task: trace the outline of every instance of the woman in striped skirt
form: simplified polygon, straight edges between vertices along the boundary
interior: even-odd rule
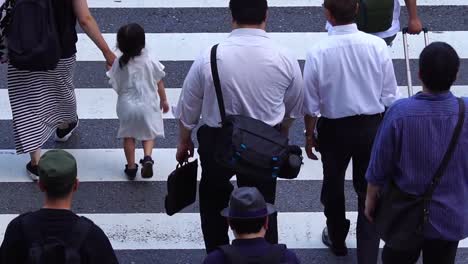
[[[32,159],[26,166],[28,173],[34,181],[38,179],[37,165],[41,154],[41,146],[54,134],[57,141],[65,142],[69,138],[78,125],[78,118],[76,110],[76,101],[73,82],[73,76],[76,59],[76,49],[77,35],[75,27],[77,19],[83,30],[93,41],[102,52],[107,62],[107,67],[110,67],[115,59],[115,55],[109,48],[102,36],[97,25],[88,8],[87,0],[51,0],[53,5],[56,23],[61,42],[62,57],[54,70],[44,71],[28,71],[20,70],[9,64],[7,77],[9,97],[13,115],[13,129],[17,154],[29,153]],[[7,0],[0,9],[0,61],[8,62],[6,30],[10,21],[12,10],[17,0]]]

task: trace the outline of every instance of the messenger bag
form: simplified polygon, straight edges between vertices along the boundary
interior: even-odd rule
[[[277,127],[273,127],[259,120],[247,116],[237,115],[226,115],[223,97],[217,63],[217,51],[218,45],[214,45],[211,51],[211,69],[219,108],[221,116],[221,126],[220,131],[214,140],[215,146],[215,161],[222,166],[231,170],[236,174],[247,175],[254,177],[261,181],[279,177],[291,179],[296,178],[299,172],[302,161],[301,149],[297,146],[288,146],[289,138],[282,135]],[[291,162],[293,156],[298,162]]]

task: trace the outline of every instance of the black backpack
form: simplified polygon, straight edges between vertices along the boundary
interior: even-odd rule
[[[27,262],[29,264],[49,264],[53,263],[68,264],[81,264],[80,248],[87,236],[92,225],[90,221],[83,217],[80,217],[77,221],[68,237],[68,241],[63,241],[55,237],[43,237],[40,231],[37,227],[37,223],[31,214],[26,214],[22,220],[22,227],[25,235],[31,246],[28,251]]]
[[[259,256],[246,256],[241,254],[237,248],[231,245],[225,245],[218,248],[223,252],[223,253],[227,262],[226,264],[281,264],[285,254],[287,248],[286,245],[279,244],[277,245],[271,245],[271,247],[265,255]]]
[[[273,127],[259,120],[250,117],[239,115],[232,115],[226,116],[217,64],[217,49],[218,45],[214,45],[211,51],[211,68],[217,99],[222,121],[222,126],[219,134],[215,139],[215,159],[218,164],[231,170],[236,174],[249,175],[257,177],[261,180],[274,178],[278,177],[292,179],[297,177],[302,161],[302,150],[296,146],[288,146],[289,139],[280,133],[279,129]],[[297,161],[293,169],[289,168],[291,155],[294,155]]]
[[[61,57],[61,51],[60,38],[57,29],[53,5],[51,0],[17,0],[12,11],[11,21],[8,27],[7,35],[9,58],[11,65],[20,70],[35,71],[46,71],[55,69]]]

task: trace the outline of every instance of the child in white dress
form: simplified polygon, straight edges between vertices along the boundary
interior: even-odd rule
[[[152,152],[154,145],[154,139],[157,137],[164,137],[164,132],[163,119],[161,110],[166,114],[169,110],[169,106],[166,95],[164,84],[162,80],[165,75],[164,66],[158,61],[151,58],[145,48],[145,33],[143,28],[137,24],[129,24],[119,29],[117,36],[117,45],[122,54],[115,62],[107,74],[110,79],[110,83],[118,95],[117,109],[117,113],[120,123],[120,127],[118,133],[118,138],[123,138],[123,142],[125,154],[127,161],[125,168],[125,173],[131,181],[135,178],[138,170],[138,166],[135,162],[135,155],[136,141],[142,141],[144,150],[144,157],[140,162],[142,165],[141,174],[143,178],[151,178],[153,175],[153,165]]]

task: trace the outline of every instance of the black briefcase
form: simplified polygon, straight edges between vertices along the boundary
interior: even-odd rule
[[[191,162],[186,162],[183,164],[178,164],[176,169],[169,175],[167,183],[167,189],[168,193],[165,198],[165,205],[166,213],[171,216],[179,212],[196,201],[197,187],[197,182],[198,160],[195,160]]]

